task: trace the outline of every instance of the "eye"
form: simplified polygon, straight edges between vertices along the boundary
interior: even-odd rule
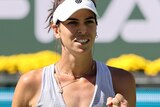
[[[68,25],[78,25],[78,22],[76,21],[71,21],[66,24]]]
[[[84,23],[87,24],[94,24],[96,22],[93,20],[88,20]]]

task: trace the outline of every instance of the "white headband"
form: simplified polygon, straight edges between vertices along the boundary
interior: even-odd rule
[[[81,9],[86,9],[90,10],[96,14],[98,16],[99,16],[95,6],[93,2],[94,1],[88,0],[65,0],[63,3],[58,6],[53,14],[53,23],[54,23],[56,24],[58,20],[60,21],[64,21],[68,19],[72,14]]]

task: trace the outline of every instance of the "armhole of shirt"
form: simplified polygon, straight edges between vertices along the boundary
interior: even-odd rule
[[[41,80],[42,78],[41,83],[41,88],[40,86],[41,90],[40,88],[40,93],[38,97],[36,103],[36,105],[37,107],[40,101],[42,96],[43,88],[44,87],[43,84],[44,86],[43,80],[44,82],[44,77],[45,73],[44,75],[46,67],[45,66],[42,70],[42,73]]]
[[[106,64],[105,64],[101,62],[97,62],[99,63],[99,67],[100,65],[102,70],[103,70],[104,76],[107,76],[109,78],[108,81],[109,79],[108,84],[110,88],[110,91],[114,93],[111,94],[115,95],[115,91],[113,85],[112,77],[111,72]]]
[[[114,95],[115,95],[115,91],[113,85],[112,75],[110,70],[109,69],[107,65],[105,65],[107,70],[108,70],[109,78],[110,78],[110,82],[112,89]]]

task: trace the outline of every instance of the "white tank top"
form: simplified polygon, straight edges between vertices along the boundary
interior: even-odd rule
[[[42,84],[41,88],[40,97],[37,104],[37,107],[68,107],[65,104],[63,97],[59,92],[59,87],[54,76],[54,64],[53,64],[46,67],[44,67],[42,75]],[[112,83],[112,79],[111,74],[108,68],[104,63],[96,61],[97,69],[96,81],[95,85],[95,89],[93,97],[89,107],[106,107],[106,102],[108,97],[114,97],[115,94]]]

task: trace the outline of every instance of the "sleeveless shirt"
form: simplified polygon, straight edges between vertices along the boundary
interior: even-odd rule
[[[54,64],[48,66],[43,68],[42,75],[42,82],[40,95],[39,99],[37,103],[37,107],[68,107],[65,104],[65,102],[62,95],[59,92],[59,87],[56,80],[54,76]],[[106,107],[106,102],[108,97],[114,97],[115,95],[115,93],[113,87],[111,74],[108,68],[104,63],[96,61],[97,70],[96,77],[95,88],[93,97],[89,107]]]

